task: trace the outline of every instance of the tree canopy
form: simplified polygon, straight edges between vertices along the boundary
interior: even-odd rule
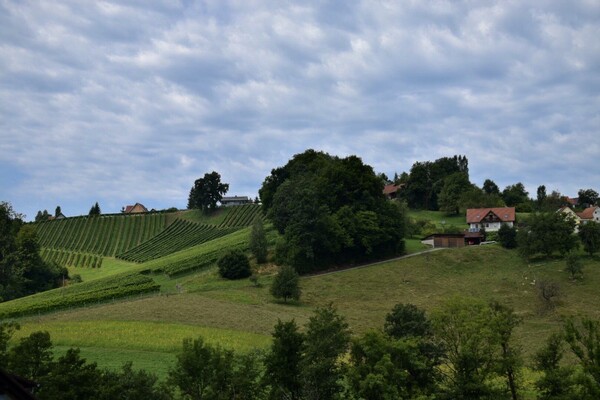
[[[229,189],[229,184],[221,182],[221,175],[215,171],[210,172],[212,173],[206,173],[203,178],[197,179],[190,191],[188,201],[188,209],[200,209],[205,212],[208,212],[216,209],[218,201],[220,202]]]
[[[274,226],[283,236],[276,249],[277,261],[294,266],[300,272],[307,272],[334,263],[351,262],[394,254],[403,251],[403,240],[405,225],[404,211],[397,203],[387,201],[383,194],[383,181],[374,173],[373,169],[356,156],[340,158],[312,150],[308,150],[303,153],[296,155],[284,166],[273,170],[270,176],[266,177],[260,190],[260,194],[264,209]]]

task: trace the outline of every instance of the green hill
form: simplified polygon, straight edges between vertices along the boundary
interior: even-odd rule
[[[219,278],[212,262],[187,275],[173,274],[173,279],[163,274],[149,275],[162,289],[154,295],[100,304],[90,308],[84,308],[21,319],[22,327],[21,336],[38,329],[48,330],[58,346],[78,346],[83,348],[83,354],[103,365],[117,367],[127,358],[164,376],[182,338],[203,335],[208,341],[241,350],[268,345],[271,331],[278,319],[288,320],[293,318],[302,326],[315,308],[332,302],[347,319],[354,333],[358,334],[382,326],[385,316],[397,302],[413,303],[431,312],[452,296],[464,295],[497,300],[514,308],[525,322],[517,329],[517,336],[528,357],[538,349],[549,333],[560,328],[561,316],[582,313],[600,319],[600,310],[596,307],[598,289],[600,285],[600,259],[585,258],[585,279],[579,283],[570,281],[564,269],[564,261],[553,259],[526,264],[516,253],[496,246],[479,246],[459,249],[449,249],[350,270],[301,278],[302,300],[297,306],[274,302],[267,289],[274,273],[267,266],[260,276],[261,287],[256,287],[247,280],[226,281]],[[132,271],[163,272],[174,265],[210,257],[224,247],[236,246],[245,247],[248,233],[246,229],[157,260],[132,266]],[[542,279],[553,280],[561,286],[562,297],[555,311],[543,312],[533,282]],[[13,302],[0,305],[0,312]],[[153,365],[150,359],[163,361]]]

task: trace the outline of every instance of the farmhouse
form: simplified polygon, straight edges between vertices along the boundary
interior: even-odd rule
[[[469,231],[474,232],[483,229],[487,231],[498,231],[502,224],[507,224],[510,228],[514,225],[516,218],[515,207],[501,207],[499,208],[487,208],[467,209],[466,221],[469,226]]]
[[[147,208],[143,205],[139,203],[135,203],[135,205],[127,205],[123,210],[124,213],[128,214],[141,213],[148,212]]]
[[[389,199],[396,199],[398,195],[398,192],[402,189],[404,185],[403,184],[397,185],[393,184],[389,184],[384,186],[383,194]]]
[[[248,204],[252,203],[252,200],[247,196],[233,196],[229,197],[223,197],[220,201],[221,205],[226,207],[233,206]]]
[[[592,206],[585,209],[581,212],[576,214],[577,215],[581,221],[582,224],[592,221],[596,222],[600,222],[600,207],[596,206]]]

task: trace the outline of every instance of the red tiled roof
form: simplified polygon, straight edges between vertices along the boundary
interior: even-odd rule
[[[385,185],[384,188],[383,193],[386,195],[397,192],[400,188],[401,187],[394,185],[396,184],[388,184],[390,185]]]
[[[491,212],[495,214],[501,221],[506,222],[515,222],[515,207],[500,207],[498,208],[489,208],[467,209],[466,219],[468,224],[473,223],[477,223],[481,222],[483,218]]]
[[[582,219],[593,219],[593,217],[594,211],[598,208],[597,206],[593,206],[585,209],[581,212],[576,214]]]
[[[124,210],[124,213],[131,213],[135,207],[139,205],[140,206],[142,211],[140,212],[147,212],[147,211],[146,207],[139,203],[134,204],[136,205],[127,205]]]

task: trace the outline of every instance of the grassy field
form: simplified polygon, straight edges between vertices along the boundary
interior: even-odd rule
[[[347,319],[355,335],[383,325],[385,316],[397,302],[412,303],[429,311],[438,307],[449,298],[458,295],[498,300],[514,308],[524,321],[515,334],[529,358],[551,332],[559,329],[563,316],[581,313],[600,319],[597,303],[600,281],[600,259],[584,258],[585,276],[583,282],[571,282],[564,270],[564,260],[552,259],[526,263],[516,253],[496,246],[478,246],[459,249],[449,249],[361,268],[301,278],[303,296],[300,304],[284,304],[273,300],[268,291],[275,270],[275,266],[263,266],[258,288],[246,280],[230,282],[219,278],[213,266],[196,273],[171,279],[159,274],[154,279],[162,285],[162,294],[22,319],[22,335],[37,330],[48,330],[59,347],[81,346],[90,359],[108,367],[118,367],[129,356],[136,365],[163,375],[184,337],[203,336],[209,341],[242,351],[255,347],[262,348],[268,345],[272,329],[278,319],[286,320],[295,319],[301,326],[307,321],[315,307],[333,303]],[[562,298],[555,311],[543,312],[533,282],[542,279],[550,279],[561,284]]]

